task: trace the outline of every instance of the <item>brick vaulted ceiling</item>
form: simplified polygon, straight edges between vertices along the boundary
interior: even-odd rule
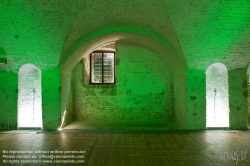
[[[75,10],[73,10],[76,4],[72,3],[71,5],[72,0],[55,1],[45,0],[39,1],[41,0],[0,0],[0,13],[1,11],[0,20],[0,47],[5,50],[6,53],[9,57],[11,65],[13,70],[17,71],[21,65],[27,63],[31,63],[41,68],[46,68],[46,66],[58,66],[58,60],[60,57],[62,46],[64,42],[70,27],[74,18]]]
[[[154,1],[150,0],[121,0],[119,1],[109,0],[25,0],[0,0],[0,56],[8,56],[13,71],[17,71],[24,63],[31,63],[42,69],[53,66],[57,66],[63,53],[67,51],[71,45],[85,35],[101,28],[112,26],[135,26],[147,29],[162,36],[174,46],[180,55],[184,57],[188,67],[195,69],[205,69],[213,63],[220,62],[225,64],[229,69],[240,68],[244,68],[250,61],[250,2],[245,0],[158,0]]]
[[[179,0],[175,1],[165,0],[166,7],[170,16],[173,25],[175,30],[187,63],[190,68],[205,69],[213,63],[218,62],[224,63],[228,69],[239,68],[244,68],[250,61],[250,2],[243,0]]]

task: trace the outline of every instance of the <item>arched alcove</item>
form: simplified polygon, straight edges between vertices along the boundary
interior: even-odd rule
[[[73,121],[71,121],[64,129],[84,129],[88,128],[103,129],[137,129],[142,128],[146,129],[154,127],[173,129],[176,126],[172,126],[173,112],[172,72],[167,63],[162,56],[144,48],[127,44],[129,43],[117,43],[117,51],[115,57],[118,62],[115,66],[116,80],[115,84],[91,84],[90,79],[88,84],[82,85],[83,80],[82,75],[83,68],[82,61],[78,63],[73,72],[72,83],[72,101],[73,109],[67,108],[67,118],[74,117]],[[84,63],[89,66],[88,63]]]
[[[42,110],[41,83],[41,70],[35,66],[31,64],[26,64],[20,67],[18,74],[18,124],[17,128],[42,128]]]
[[[213,64],[207,68],[206,73],[206,127],[208,128],[213,127],[211,128],[229,127],[229,110],[228,89],[228,74],[227,69],[225,65],[221,63],[215,63]]]
[[[132,32],[117,32],[117,29],[116,32],[105,32],[107,33],[102,35],[96,32],[98,36],[94,35],[90,36],[92,39],[85,40],[84,38],[80,40],[74,45],[69,50],[63,57],[61,60],[62,67],[61,74],[61,108],[62,122],[60,128],[64,127],[66,124],[64,120],[68,117],[70,118],[70,106],[72,98],[71,95],[72,89],[71,84],[72,72],[74,68],[81,59],[85,57],[101,45],[113,42],[120,42],[129,43],[135,46],[146,48],[162,56],[164,60],[168,63],[171,71],[177,70],[173,74],[173,85],[177,84],[178,86],[180,82],[184,82],[185,76],[183,76],[185,72],[184,69],[184,65],[178,55],[174,47],[170,45],[162,39],[157,38],[153,37],[152,39],[150,35],[145,35],[140,33]],[[183,96],[177,94],[183,94],[185,86],[180,87],[174,85],[173,92],[174,104],[177,111],[175,119],[178,123],[184,125],[186,119],[183,119],[185,112],[185,105],[182,100]],[[78,43],[81,41],[83,43]]]

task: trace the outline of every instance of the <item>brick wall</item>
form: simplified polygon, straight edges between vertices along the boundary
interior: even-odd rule
[[[84,87],[82,83],[82,64],[78,64],[75,69],[74,86],[74,105],[77,115],[77,119],[110,119],[133,120],[155,120],[172,119],[173,115],[173,90],[171,72],[167,66],[167,64],[161,56],[150,51],[136,46],[118,45],[116,55],[116,79],[117,81],[115,85],[88,85]]]
[[[206,75],[205,71],[201,70],[194,70],[188,69],[186,72],[186,129],[195,130],[206,129],[206,104],[210,103],[206,103]],[[236,69],[234,70],[228,70],[228,86],[229,84],[228,90],[229,96],[228,100],[230,113],[229,114],[229,125],[230,129],[247,129],[247,80],[246,69]],[[225,100],[224,96],[222,100]],[[219,111],[221,110],[216,110]]]
[[[0,107],[0,115],[1,113],[0,120],[0,130],[15,129],[17,128],[17,97],[18,91],[17,86],[18,76],[17,74],[7,70],[8,69],[0,69]]]
[[[60,81],[60,70],[57,68],[51,68],[50,70],[42,71],[42,103],[43,125],[44,129],[58,129],[58,128],[61,124],[61,117],[60,106],[61,101],[60,100],[61,96]]]
[[[244,69],[240,69],[230,70],[228,71],[229,83],[229,97],[230,117],[230,128],[233,129],[247,129],[247,98],[248,94],[247,89],[247,80],[246,69],[242,68]]]
[[[206,88],[205,71],[201,70],[195,70],[187,69],[186,72],[186,129],[193,130],[205,129],[206,117],[206,97],[205,99],[206,92]]]
[[[1,113],[0,120],[0,129],[7,129],[8,127],[8,119],[9,103],[9,93],[8,84],[9,86],[8,74],[6,70],[0,69],[0,88],[0,108]]]

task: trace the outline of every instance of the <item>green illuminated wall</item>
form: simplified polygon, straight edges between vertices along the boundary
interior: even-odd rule
[[[42,71],[42,105],[43,125],[43,129],[57,129],[60,124],[61,120],[60,107],[60,70],[57,68],[46,70],[47,71]],[[0,106],[1,104],[0,112],[1,116],[0,117],[0,130],[4,130],[11,129],[9,130],[17,129],[17,117],[18,111],[17,113],[18,108],[17,104],[18,98],[18,74],[14,72],[10,71],[6,69],[0,69]]]
[[[206,125],[206,78],[205,71],[201,70],[197,70],[187,69],[186,72],[186,118],[185,116],[186,122],[186,129],[192,130],[196,130],[205,129]]]
[[[173,94],[172,87],[173,89],[171,72],[163,58],[159,55],[146,49],[135,46],[131,46],[123,44],[118,44],[116,55],[116,75],[117,83],[114,85],[88,85],[84,87],[82,84],[82,63],[79,63],[76,67],[74,73],[74,106],[76,113],[76,119],[80,120],[83,119],[106,119],[135,120],[143,121],[144,120],[170,120],[173,116]]]
[[[169,15],[178,38],[187,63],[189,68],[206,70],[207,67],[214,63],[222,63],[226,65],[228,69],[243,68],[250,62],[249,50],[250,45],[249,40],[250,14],[249,16],[250,9],[250,5],[249,1],[243,0],[211,0],[195,1],[179,0],[175,1],[171,0],[164,0]]]
[[[104,0],[81,0],[77,1],[67,0],[50,0],[34,1],[25,0],[19,1],[3,0],[0,6],[0,56],[7,57],[10,65],[8,70],[0,67],[0,129],[16,129],[17,125],[18,77],[18,71],[21,66],[28,63],[36,66],[41,70],[42,78],[42,103],[43,125],[44,129],[57,129],[61,123],[61,108],[67,110],[67,123],[76,119],[92,118],[135,119],[172,119],[186,129],[205,129],[206,113],[205,86],[206,88],[205,71],[213,63],[224,63],[228,69],[230,120],[230,127],[234,129],[246,129],[247,117],[246,88],[246,71],[245,66],[250,62],[250,30],[250,2],[245,0],[240,1],[218,0],[189,1],[185,0],[162,0],[158,1],[146,0],[128,0],[124,1]],[[70,69],[66,75],[61,69],[70,64],[74,50],[85,42],[96,41],[113,32],[139,34],[145,37],[140,39],[150,38],[157,41],[147,40],[139,40],[136,36],[132,38],[128,37],[125,41],[145,47],[144,48],[122,44],[117,44],[117,84],[113,86],[106,86],[98,87],[90,85],[84,87],[82,83],[82,67],[80,63],[76,66],[74,72]],[[73,80],[69,83],[61,81],[62,73]],[[65,91],[70,93],[61,93],[61,85],[66,85]],[[170,59],[167,63],[158,53]],[[114,41],[124,41],[122,37],[115,38]],[[170,64],[172,71],[170,71],[167,64]],[[65,98],[66,102],[60,102]]]
[[[233,129],[247,129],[247,118],[248,120],[247,112],[248,114],[247,108],[248,110],[247,99],[248,95],[247,88],[247,83],[248,85],[246,70],[245,68],[241,69],[231,70],[228,71],[229,83],[229,96],[230,120],[230,128]]]
[[[60,69],[56,68],[52,68],[42,72],[42,103],[43,125],[44,129],[58,129],[61,123],[60,101],[61,96],[60,81]]]
[[[0,120],[0,129],[7,129],[8,121],[7,122],[8,118],[8,111],[9,103],[8,105],[9,97],[8,91],[9,91],[7,86],[4,85],[9,83],[8,78],[8,73],[6,72],[3,71],[5,70],[0,70],[0,88],[1,86],[0,91],[0,100],[1,98],[0,102],[1,110],[5,110],[1,113]]]
[[[16,74],[6,69],[0,69],[0,107],[1,105],[0,112],[1,116],[0,117],[0,130],[16,129],[17,127],[17,93],[18,95],[17,82],[18,79],[17,74]]]

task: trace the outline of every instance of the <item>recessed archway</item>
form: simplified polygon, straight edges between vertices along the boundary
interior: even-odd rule
[[[112,32],[110,33],[104,34],[100,36],[93,35],[91,39],[86,40],[81,39],[82,43],[77,43],[73,46],[71,48],[62,59],[62,64],[63,64],[61,72],[61,108],[62,122],[61,127],[64,127],[64,119],[69,115],[67,111],[70,99],[71,87],[71,71],[81,59],[88,55],[94,50],[100,46],[107,43],[114,42],[128,42],[131,44],[147,48],[163,56],[169,64],[169,67],[173,70],[179,71],[172,74],[177,75],[173,77],[173,82],[179,82],[175,84],[177,85],[181,82],[185,82],[183,76],[185,72],[184,69],[185,64],[183,64],[181,59],[174,48],[163,41],[157,41],[161,39],[156,38],[152,38],[148,35],[144,35],[140,33],[130,32]],[[177,103],[183,103],[182,97],[180,95],[176,96],[175,95],[179,94],[183,92],[182,90],[186,86],[178,87],[174,87],[174,92],[175,92],[174,97],[176,98],[175,102],[176,108],[179,108],[181,105]],[[176,118],[179,124],[185,124],[185,120],[183,119],[181,114],[185,114],[183,109],[177,109],[184,112],[179,112]]]
[[[18,129],[23,128],[42,128],[42,108],[41,103],[42,105],[41,90],[41,70],[35,66],[31,64],[26,64],[20,67],[18,74],[18,125]]]
[[[225,65],[221,63],[215,63],[213,64],[207,68],[206,73],[206,127],[209,128],[213,127],[211,128],[229,127],[229,110],[228,89],[228,73],[227,69]]]

